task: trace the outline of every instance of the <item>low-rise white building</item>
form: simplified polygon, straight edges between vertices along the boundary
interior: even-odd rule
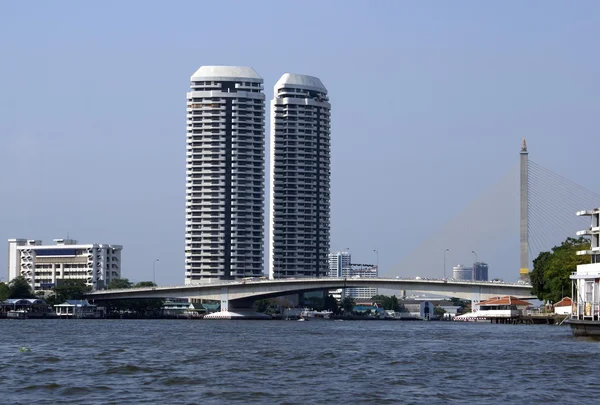
[[[495,318],[512,318],[520,316],[523,314],[523,310],[532,305],[530,302],[511,296],[506,296],[502,297],[496,297],[479,303],[479,310],[475,312],[478,317]]]
[[[63,318],[101,318],[105,316],[104,308],[91,304],[86,300],[69,300],[61,304],[55,305],[54,306],[57,316]]]
[[[558,315],[570,315],[572,312],[573,300],[569,297],[565,297],[555,304],[554,305],[554,313]]]
[[[577,236],[589,236],[591,240],[591,245],[589,250],[578,251],[577,255],[588,255],[591,259],[589,264],[577,265],[576,273],[571,275],[573,290],[572,294],[575,302],[573,306],[571,323],[572,329],[574,324],[573,320],[586,321],[600,321],[600,232],[600,207],[590,210],[577,211],[576,216],[590,216],[592,219],[590,228],[577,232]],[[595,334],[600,336],[600,332]]]
[[[8,239],[8,281],[22,275],[35,291],[41,291],[50,290],[63,280],[70,279],[84,280],[86,284],[95,290],[105,288],[111,280],[121,276],[121,245],[101,244],[78,244],[77,240],[67,239],[54,239],[55,245],[43,245],[41,240],[25,239]]]

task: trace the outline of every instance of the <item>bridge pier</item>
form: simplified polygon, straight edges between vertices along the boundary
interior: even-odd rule
[[[256,319],[263,320],[272,319],[271,316],[254,311],[254,303],[255,299],[251,298],[231,300],[229,298],[229,287],[222,287],[220,290],[220,300],[221,304],[220,311],[206,315],[203,319],[212,320],[222,320],[245,319]]]
[[[471,306],[471,311],[473,312],[477,310],[479,310],[479,304],[481,301],[481,292],[479,287],[472,287]]]

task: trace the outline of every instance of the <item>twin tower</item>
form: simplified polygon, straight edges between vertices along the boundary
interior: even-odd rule
[[[224,66],[203,66],[191,76],[191,89],[187,94],[186,221],[185,259],[186,284],[210,282],[214,279],[232,279],[263,276],[264,268],[265,98],[262,78],[250,67]],[[285,73],[274,86],[274,97],[271,104],[270,165],[269,191],[270,237],[269,277],[316,277],[327,274],[327,260],[330,244],[330,107],[327,90],[317,77]]]

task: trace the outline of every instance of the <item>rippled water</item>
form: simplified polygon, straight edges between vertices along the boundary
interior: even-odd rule
[[[289,321],[47,320],[0,320],[0,404],[211,404],[234,403],[295,404],[361,404],[365,403],[390,404],[496,404],[500,403],[595,404],[599,401],[600,342],[572,338],[568,327],[482,324],[442,322],[324,321],[299,322]],[[19,352],[20,347],[29,347],[31,352]]]

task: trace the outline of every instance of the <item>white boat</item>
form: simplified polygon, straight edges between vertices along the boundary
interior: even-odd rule
[[[329,311],[320,311],[308,310],[306,309],[301,312],[300,317],[309,320],[330,320],[332,315],[333,315],[333,312]]]

